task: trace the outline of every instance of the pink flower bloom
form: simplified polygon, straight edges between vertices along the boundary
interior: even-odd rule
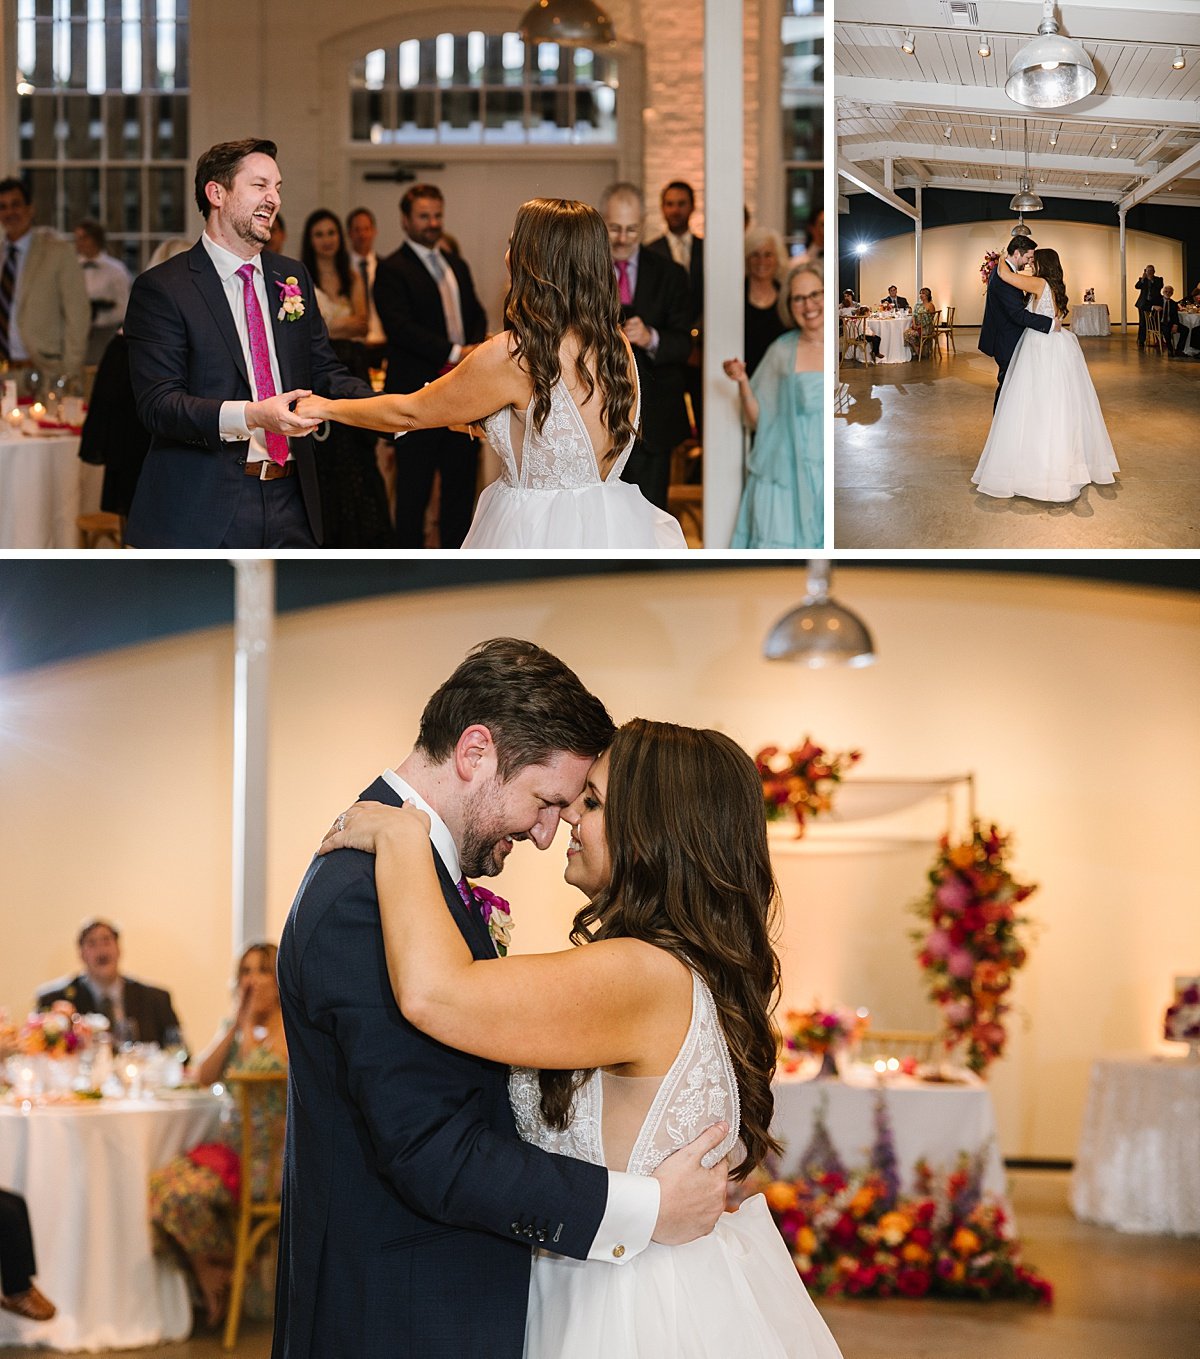
[[[972,896],[970,888],[955,874],[949,878],[938,887],[934,895],[937,902],[943,909],[955,913],[961,912],[971,900]]]
[[[931,958],[946,958],[951,951],[951,940],[949,935],[945,930],[935,929],[929,935],[925,942],[925,952],[929,954]]]
[[[971,953],[964,949],[955,949],[950,952],[947,961],[947,968],[951,975],[959,979],[969,978],[975,970],[975,961]]]

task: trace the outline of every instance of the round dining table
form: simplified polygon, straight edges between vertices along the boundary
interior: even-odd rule
[[[185,1277],[176,1266],[154,1255],[148,1211],[148,1175],[192,1146],[211,1139],[224,1105],[208,1091],[189,1091],[143,1100],[109,1099],[56,1104],[10,1103],[0,1105],[0,1185],[22,1194],[28,1203],[37,1263],[37,1285],[59,1308],[55,1319],[37,1324],[0,1310],[0,1346],[36,1346],[69,1351],[137,1348],[184,1340],[192,1330],[192,1311]]]
[[[913,355],[904,340],[905,332],[913,322],[910,315],[889,316],[881,314],[869,316],[866,323],[866,331],[880,338],[879,360],[884,363],[898,363],[910,361]]]
[[[1107,336],[1111,334],[1110,313],[1106,303],[1077,303],[1070,311],[1070,327],[1077,337]]]
[[[1183,352],[1190,354],[1200,353],[1200,334],[1198,330],[1200,326],[1200,309],[1185,311],[1181,308],[1179,314],[1180,325],[1188,331],[1183,347]]]
[[[82,463],[79,458],[80,435],[68,432],[38,435],[16,432],[4,422],[0,424],[0,549],[74,548],[80,546],[76,520],[79,514],[99,509],[104,468]]]

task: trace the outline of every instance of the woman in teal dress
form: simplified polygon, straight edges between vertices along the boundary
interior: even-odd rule
[[[824,547],[823,508],[823,409],[824,387],[823,348],[823,278],[819,265],[798,261],[788,272],[780,297],[780,313],[790,328],[771,344],[751,380],[741,359],[725,361],[725,373],[738,384],[745,424],[756,433],[731,547],[737,548],[783,549]]]

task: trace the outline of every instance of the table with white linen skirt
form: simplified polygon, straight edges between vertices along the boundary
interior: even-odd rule
[[[58,1307],[58,1315],[48,1323],[34,1323],[0,1310],[0,1346],[37,1345],[59,1350],[93,1350],[135,1348],[182,1340],[191,1332],[192,1315],[186,1280],[178,1268],[154,1256],[148,1210],[148,1176],[189,1148],[211,1138],[219,1122],[221,1102],[206,1091],[144,1101],[110,1100],[21,1108],[12,1104],[0,1105],[0,1185],[22,1194],[28,1203],[36,1257],[38,1286]]]
[[[913,355],[904,341],[904,333],[912,324],[911,316],[904,315],[895,317],[879,316],[867,317],[866,328],[868,333],[879,336],[880,340],[879,356],[883,363],[897,363],[910,361]]]
[[[786,1177],[797,1176],[823,1103],[825,1125],[833,1146],[848,1171],[866,1168],[875,1135],[875,1100],[882,1094],[893,1135],[902,1190],[912,1191],[914,1164],[923,1159],[938,1180],[955,1170],[962,1152],[980,1160],[982,1192],[1006,1201],[1006,1179],[997,1137],[995,1113],[990,1091],[982,1082],[966,1073],[962,1084],[932,1083],[897,1074],[880,1087],[869,1069],[855,1066],[844,1079],[799,1080],[779,1075],[773,1084],[775,1112],[771,1130],[784,1144],[780,1172]]]
[[[80,545],[75,521],[79,514],[99,509],[103,469],[80,462],[79,456],[80,436],[69,433],[41,436],[22,435],[0,425],[0,549],[74,548]]]
[[[1200,1063],[1171,1058],[1115,1057],[1097,1060],[1093,1066],[1072,1185],[1072,1207],[1076,1217],[1130,1233],[1200,1235]]]
[[[1070,310],[1070,328],[1076,336],[1107,336],[1111,334],[1110,316],[1107,304],[1099,303],[1078,303]]]
[[[1200,325],[1200,311],[1186,312],[1180,309],[1179,316],[1179,323],[1187,332],[1183,347],[1183,353],[1200,353],[1200,334],[1197,329]]]

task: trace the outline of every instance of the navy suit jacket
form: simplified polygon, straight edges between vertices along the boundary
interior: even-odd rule
[[[607,1173],[603,1168],[542,1151],[519,1140],[507,1097],[507,1067],[446,1048],[407,1024],[395,1003],[388,980],[371,855],[346,849],[313,861],[296,897],[279,946],[278,979],[289,1052],[289,1091],[273,1359],[459,1359],[467,1355],[520,1359],[533,1246],[542,1241],[559,1254],[585,1259],[607,1205]],[[444,899],[476,959],[496,956],[478,911],[469,912],[439,860]],[[400,799],[381,778],[361,796],[396,805]]]
[[[693,328],[702,327],[704,304],[704,238],[694,235],[688,273],[689,289],[693,322]],[[674,262],[668,238],[664,235],[647,243],[643,248]]]
[[[994,359],[1002,370],[1006,369],[1011,359],[1022,330],[1028,327],[1048,334],[1052,327],[1052,318],[1041,316],[1026,309],[1027,293],[1002,281],[997,267],[988,278],[984,312],[978,344],[979,350]]]
[[[436,378],[450,356],[452,345],[447,332],[441,296],[436,282],[416,252],[407,242],[391,255],[378,263],[373,290],[374,303],[387,337],[386,392],[414,392]],[[481,343],[487,334],[486,314],[477,297],[468,265],[460,257],[448,256],[444,259],[458,283],[465,344]]]
[[[641,390],[641,436],[647,452],[666,455],[679,442],[689,437],[690,430],[683,398],[686,381],[686,363],[691,351],[691,310],[687,272],[673,260],[642,246],[638,258],[637,281],[631,305],[622,305],[622,320],[635,315],[659,333],[659,346],[653,358],[641,347],[633,346]]]
[[[201,239],[193,248],[140,275],[134,282],[124,325],[138,417],[152,437],[130,510],[124,540],[135,547],[209,548],[219,546],[234,515],[242,488],[249,441],[222,441],[219,432],[219,409],[226,400],[252,400],[253,394],[234,320],[221,281]],[[276,306],[268,309],[283,390],[306,389],[335,398],[372,396],[369,385],[352,376],[335,357],[317,304],[312,280],[301,263],[266,251],[261,256],[269,299],[286,277],[297,277],[306,306],[300,321],[278,321]],[[323,541],[314,441],[308,436],[289,440],[314,540]]]

